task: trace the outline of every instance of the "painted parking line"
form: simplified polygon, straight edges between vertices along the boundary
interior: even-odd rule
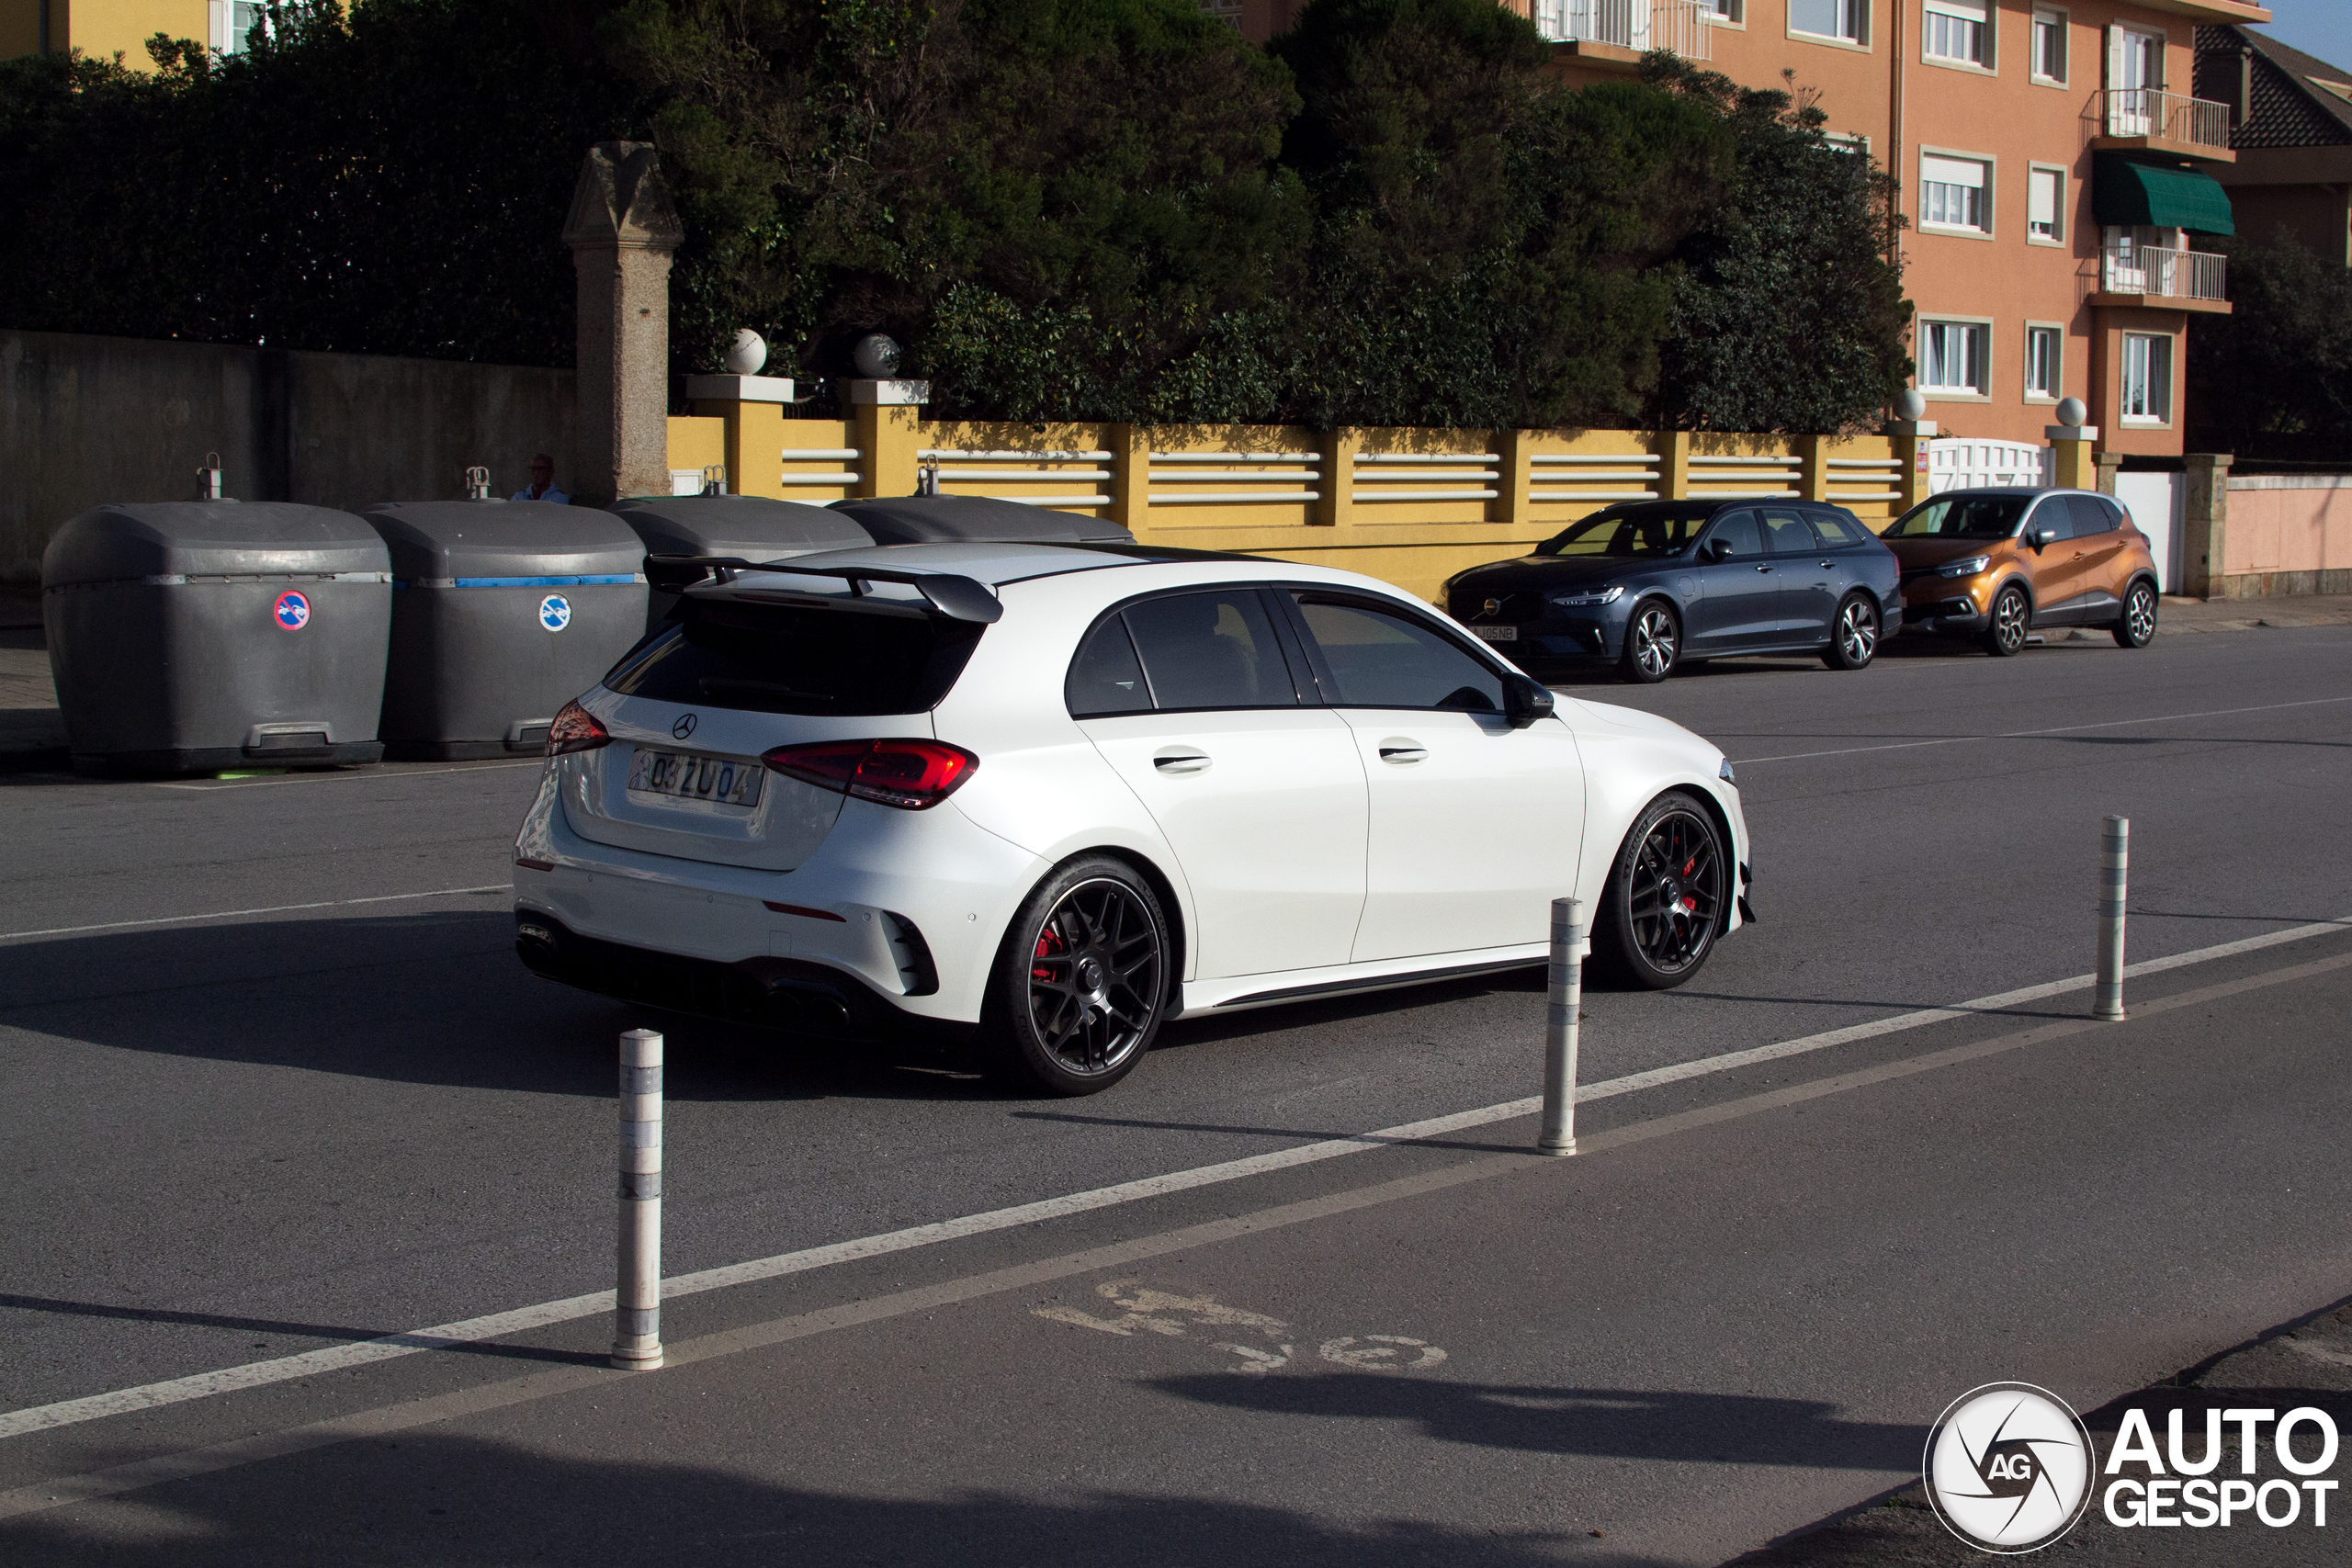
[[[673,1370],[1035,1287],[1382,1206],[1510,1174],[1561,1171],[1562,1164],[1531,1153],[1494,1155],[1291,1202],[705,1335],[666,1346],[664,1365]],[[377,1438],[640,1377],[600,1366],[574,1365],[402,1401],[322,1420],[26,1484],[0,1493],[0,1519],[43,1512],[368,1438]],[[2078,1016],[1979,1042],[1734,1099],[1726,1102],[1610,1128],[1585,1140],[1583,1158],[2117,1026]],[[1419,1339],[1369,1335],[1362,1349],[1352,1336],[1326,1340],[1320,1353],[1344,1368],[1393,1371],[1442,1364],[1447,1353]],[[2142,1019],[2352,967],[2352,953],[2168,996],[2139,1007]],[[1176,1302],[1198,1318],[1250,1318],[1283,1329],[1280,1320],[1155,1292],[1156,1306]],[[1216,1348],[1272,1360],[1272,1353],[1228,1343]],[[1399,1364],[1399,1351],[1414,1350],[1411,1366]]]
[[[2337,697],[2161,716],[1994,734],[1959,736],[1755,758],[1731,759],[1736,767],[1897,750],[1928,748],[2010,739],[2027,739],[2214,716],[2226,716],[2352,702],[2352,697]]]
[[[1446,1134],[1536,1113],[1541,1097],[1530,1097],[1455,1113],[669,1278],[661,1290],[667,1300],[1049,1221]],[[0,1414],[0,1439],[356,1367],[425,1351],[477,1343],[612,1312],[615,1293],[608,1290],[428,1327]],[[1615,1078],[1579,1089],[1578,1100],[1589,1102],[1969,1016],[1989,1013],[2090,987],[2095,976],[2086,975]],[[2137,977],[2329,934],[2352,931],[2352,915],[2129,965],[2126,975]]]
[[[511,883],[345,899],[319,901],[206,913],[7,932],[0,932],[0,942],[94,932],[195,923],[278,913],[346,908],[434,897],[511,891]]]

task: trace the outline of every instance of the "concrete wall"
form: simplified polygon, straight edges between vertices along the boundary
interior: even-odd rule
[[[2352,592],[2352,475],[2234,476],[2228,479],[2228,516],[2220,597],[2252,597],[2323,592]]]
[[[571,371],[230,345],[0,331],[0,581],[36,581],[41,552],[56,526],[99,502],[186,498],[208,453],[220,453],[227,493],[247,500],[291,500],[356,511],[379,500],[460,497],[467,466],[488,465],[498,494],[526,485],[528,459],[537,450],[556,456],[560,486],[571,480],[575,414]]]

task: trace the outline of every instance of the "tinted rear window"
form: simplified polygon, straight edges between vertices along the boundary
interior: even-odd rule
[[[682,619],[640,645],[606,676],[603,683],[616,693],[690,705],[796,715],[859,716],[919,713],[933,707],[953,685],[983,629],[976,624],[922,615],[689,599],[681,605]]]

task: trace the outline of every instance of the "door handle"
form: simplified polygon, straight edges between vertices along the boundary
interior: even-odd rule
[[[1754,569],[1760,573],[1770,573],[1773,569],[1769,565],[1759,564]]]
[[[1212,766],[1212,760],[1207,754],[1189,749],[1167,748],[1154,754],[1152,761],[1156,770],[1163,773],[1193,773],[1205,771]]]
[[[1398,738],[1383,742],[1378,749],[1382,761],[1400,765],[1408,765],[1426,761],[1427,749],[1408,739]]]

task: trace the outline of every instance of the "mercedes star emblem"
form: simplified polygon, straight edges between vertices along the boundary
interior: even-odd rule
[[[697,722],[697,716],[692,713],[687,713],[680,716],[672,726],[672,733],[674,739],[684,739],[694,734]]]

